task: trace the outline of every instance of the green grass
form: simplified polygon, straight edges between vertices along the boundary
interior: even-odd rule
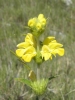
[[[43,38],[49,35],[54,36],[56,37],[57,41],[63,44],[65,49],[65,54],[63,57],[59,57],[53,58],[53,60],[45,62],[41,65],[41,69],[39,70],[42,70],[41,77],[49,77],[49,76],[58,74],[59,76],[54,79],[51,81],[49,83],[47,92],[44,95],[44,100],[75,100],[75,0],[71,0],[73,1],[73,4],[69,6],[68,6],[61,0],[16,0],[0,0],[0,100],[35,100],[35,95],[32,94],[32,90],[28,87],[25,85],[17,81],[14,79],[18,77],[27,78],[28,71],[27,70],[25,66],[10,52],[11,50],[15,52],[16,48],[16,45],[24,40],[23,34],[25,34],[29,31],[24,27],[27,25],[27,21],[31,18],[36,16],[40,13],[43,13],[48,20],[48,21],[45,33],[43,34],[41,38]],[[31,67],[35,70],[36,69],[36,65],[33,61],[31,64],[30,62]],[[34,67],[35,64],[35,69]]]

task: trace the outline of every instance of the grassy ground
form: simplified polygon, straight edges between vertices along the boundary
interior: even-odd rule
[[[16,45],[24,40],[23,33],[27,33],[27,31],[25,28],[26,24],[27,26],[27,21],[31,18],[38,15],[39,13],[43,13],[48,20],[47,27],[46,31],[42,37],[45,37],[49,35],[54,36],[56,37],[57,41],[58,41],[64,45],[65,51],[65,55],[62,57],[58,57],[58,56],[51,61],[47,61],[47,62],[42,64],[41,67],[42,72],[41,76],[48,77],[51,75],[55,75],[58,74],[59,76],[51,81],[50,81],[47,92],[46,93],[44,96],[44,100],[75,100],[75,0],[72,0],[73,3],[71,5],[67,6],[66,3],[61,0],[0,0],[0,100],[35,100],[35,95],[33,95],[31,90],[25,85],[19,82],[15,81],[15,78],[20,77],[27,78],[27,75],[28,73],[25,67],[10,51],[11,50],[15,51],[16,47]],[[30,64],[35,71],[36,66],[35,64],[35,68],[33,67],[35,63],[33,62]]]

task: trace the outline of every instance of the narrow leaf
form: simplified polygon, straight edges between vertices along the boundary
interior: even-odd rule
[[[23,78],[17,78],[15,79],[25,84],[30,87],[31,87],[31,81]]]

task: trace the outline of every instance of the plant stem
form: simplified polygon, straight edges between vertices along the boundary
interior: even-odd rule
[[[37,80],[40,80],[40,65],[37,61]],[[37,44],[37,53],[39,53],[40,45],[39,38],[36,38]],[[39,100],[39,96],[36,96],[36,100]],[[39,60],[39,55],[38,58]]]
[[[37,63],[37,80],[41,79],[40,78],[40,67],[38,61]],[[37,53],[39,53],[40,45],[39,38],[36,38],[37,44]],[[38,58],[39,60],[39,55]]]
[[[36,96],[36,100],[39,100],[38,96]]]
[[[38,63],[37,65],[37,80],[41,79],[40,78],[40,68]]]

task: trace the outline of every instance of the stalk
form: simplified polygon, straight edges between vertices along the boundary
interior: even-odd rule
[[[37,80],[40,80],[40,68],[38,63],[37,66]]]
[[[39,98],[40,97],[36,96],[36,100],[39,100]]]

